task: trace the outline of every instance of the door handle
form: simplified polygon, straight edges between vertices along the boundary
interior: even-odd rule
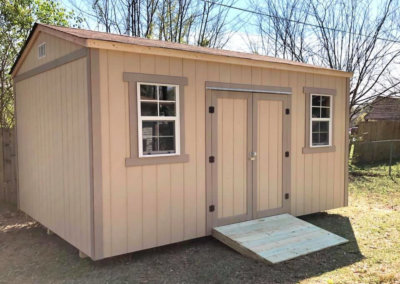
[[[252,162],[253,161],[256,159],[257,153],[258,152],[250,152],[249,154],[249,158]]]

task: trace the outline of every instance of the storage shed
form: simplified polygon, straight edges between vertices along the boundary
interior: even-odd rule
[[[18,165],[19,208],[81,251],[95,260],[209,235],[213,227],[284,213],[298,216],[347,205],[347,146],[349,73],[270,57],[104,33],[78,29],[36,24],[12,70],[16,99]]]

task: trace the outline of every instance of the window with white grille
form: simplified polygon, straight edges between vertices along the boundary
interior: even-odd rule
[[[310,130],[310,147],[317,147],[332,146],[332,95],[311,94],[310,104]]]
[[[142,83],[138,83],[137,87],[138,99],[138,135],[139,157],[146,157],[180,155],[180,149],[179,90],[179,86],[166,84]]]

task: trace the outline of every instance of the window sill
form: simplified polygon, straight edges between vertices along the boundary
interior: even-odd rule
[[[152,165],[163,164],[184,163],[188,162],[189,160],[189,155],[185,154],[180,154],[182,155],[170,156],[146,157],[140,158],[134,158],[130,157],[125,159],[125,165],[126,167],[137,166]]]
[[[313,148],[309,147],[303,147],[302,152],[304,154],[321,153],[335,152],[336,151],[336,147],[334,146],[328,146],[324,147],[317,147]]]

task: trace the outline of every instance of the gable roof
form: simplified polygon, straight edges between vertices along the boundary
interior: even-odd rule
[[[371,109],[367,114],[365,117],[366,120],[400,120],[400,98],[386,97],[377,97],[371,105]]]
[[[293,61],[289,60],[255,54],[204,47],[144,38],[109,33],[82,29],[64,27],[44,24],[35,23],[35,24],[25,44],[18,56],[12,68],[10,73],[13,73],[25,50],[34,33],[40,31],[50,33],[63,39],[72,41],[83,46],[95,48],[118,49],[115,44],[123,44],[135,46],[177,51],[232,58],[250,60],[256,62],[263,62],[275,64],[283,64],[288,66],[301,67],[307,69],[314,73],[323,70],[342,77],[351,77],[352,73]],[[99,43],[112,43],[106,46]]]

